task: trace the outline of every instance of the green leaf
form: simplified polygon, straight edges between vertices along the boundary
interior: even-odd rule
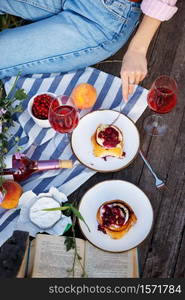
[[[15,99],[19,100],[23,100],[27,98],[27,94],[25,93],[24,89],[20,89],[16,91],[14,96],[15,98]]]
[[[70,207],[64,211],[63,214],[68,217],[71,216],[72,212],[71,210],[69,201],[65,201],[67,202],[61,204],[63,208],[64,207],[67,207],[65,206]]]
[[[13,85],[10,90],[8,94],[7,95],[6,99],[9,99],[10,101],[9,96],[14,90],[16,86],[16,84],[20,74],[18,73],[13,84]]]
[[[74,215],[78,217],[80,220],[84,221],[84,220],[80,212],[79,213],[79,209],[78,211],[74,206],[70,205],[70,207]]]
[[[68,230],[70,230],[72,226],[72,224],[68,223],[64,231],[65,234]]]
[[[77,256],[78,260],[82,260],[82,258],[77,252]]]
[[[23,110],[22,105],[19,104],[18,106],[17,104],[13,110],[13,113],[20,112],[24,111]]]
[[[73,206],[72,205],[70,206],[72,211],[76,217],[83,221],[87,227],[90,233],[90,228],[89,227],[85,221],[85,220],[79,211],[80,210],[78,210]]]
[[[8,129],[12,126],[14,126],[13,118],[12,117],[15,112],[20,112],[22,111],[22,107],[20,104],[12,105],[15,101],[20,100],[27,98],[27,96],[24,90],[23,89],[19,89],[14,93],[16,86],[17,81],[20,74],[18,74],[14,82],[12,87],[7,95],[6,96],[5,90],[1,81],[0,82],[0,108],[5,110],[6,111],[1,117],[2,126],[2,130],[0,138],[0,153],[2,154],[0,157],[0,188],[2,185],[2,179],[1,181],[2,173],[2,169],[6,167],[5,162],[4,163],[7,150],[9,147],[9,140],[11,136],[11,135],[8,131]],[[14,139],[14,143],[16,144],[17,143]]]
[[[72,249],[75,249],[75,239],[72,237],[66,237],[64,243],[66,247],[66,251],[68,251]]]
[[[54,208],[42,209],[42,211],[55,211],[59,210],[62,211],[66,210],[70,208],[69,206],[64,206],[66,207],[58,207]]]

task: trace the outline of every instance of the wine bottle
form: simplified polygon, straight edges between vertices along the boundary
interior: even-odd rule
[[[72,161],[70,160],[48,160],[34,161],[29,158],[23,154],[17,154],[11,156],[7,156],[5,160],[5,162],[6,168],[1,171],[0,170],[0,175],[4,177],[6,178],[4,179],[12,179],[18,182],[26,179],[32,175],[32,174],[37,172],[50,170],[66,168],[72,168]]]

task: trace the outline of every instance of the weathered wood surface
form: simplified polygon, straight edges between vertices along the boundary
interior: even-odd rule
[[[152,230],[150,234],[147,238],[139,247],[141,266],[141,277],[146,278],[150,278],[185,277],[185,204],[185,149],[184,145],[185,137],[185,58],[184,54],[185,48],[185,0],[178,0],[179,11],[170,21],[162,24],[151,45],[148,57],[149,67],[149,72],[147,77],[142,84],[145,88],[149,88],[154,79],[159,75],[164,74],[173,76],[177,81],[179,89],[178,104],[172,112],[164,116],[169,128],[168,133],[162,137],[151,137],[147,136],[142,127],[144,118],[152,112],[148,108],[136,124],[140,132],[142,148],[151,164],[159,175],[166,180],[170,191],[159,191],[155,187],[153,178],[139,156],[128,168],[117,173],[105,174],[96,174],[70,196],[70,199],[80,199],[85,192],[96,183],[109,179],[121,179],[129,181],[140,187],[149,196],[154,212],[154,222]],[[97,68],[114,75],[119,76],[121,64],[121,59],[126,47],[125,47],[110,59],[114,62],[106,62],[96,65]]]

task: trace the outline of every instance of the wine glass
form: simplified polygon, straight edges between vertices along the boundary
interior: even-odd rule
[[[164,114],[168,113],[176,106],[177,100],[177,84],[175,80],[171,77],[166,75],[162,75],[158,77],[157,77],[155,81],[153,83],[148,93],[147,98],[147,102],[150,109],[156,113],[160,114]],[[154,114],[145,119],[144,124],[144,128],[147,132],[149,135],[156,136],[164,135],[165,134],[167,130],[167,126],[163,119],[160,115]]]
[[[62,95],[57,97],[57,99],[54,99],[51,104],[49,110],[48,118],[50,123],[52,127],[55,131],[63,134],[64,136],[63,142],[68,142],[69,140],[69,134],[75,129],[78,124],[79,120],[79,114],[77,108],[72,105],[72,101],[70,97],[65,95]]]

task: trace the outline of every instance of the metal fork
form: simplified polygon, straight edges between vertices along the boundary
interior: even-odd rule
[[[151,166],[148,161],[145,157],[142,151],[140,149],[139,153],[145,163],[150,171],[154,177],[155,179],[155,187],[156,185],[157,189],[161,189],[165,188],[169,190],[169,189],[166,185],[164,181],[158,177]]]
[[[111,126],[115,124],[119,118],[121,116],[123,107],[125,103],[124,104],[123,99],[120,105],[117,117],[113,120],[109,126]]]

